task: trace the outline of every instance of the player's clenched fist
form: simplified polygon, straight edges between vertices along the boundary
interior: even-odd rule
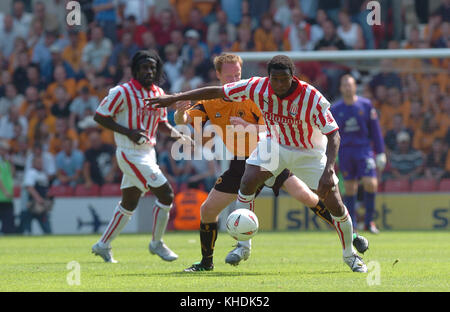
[[[146,143],[150,141],[150,138],[147,136],[145,131],[140,129],[130,129],[128,134],[127,135],[128,138],[136,144],[140,145]]]

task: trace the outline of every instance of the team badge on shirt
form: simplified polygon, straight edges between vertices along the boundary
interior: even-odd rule
[[[292,105],[289,111],[289,114],[293,117],[295,117],[297,115],[298,109],[298,105]]]
[[[245,114],[246,113],[242,110],[239,110],[237,113],[238,117],[239,117],[243,118]]]
[[[215,116],[215,118],[219,118],[222,117],[220,113],[221,112],[217,112]]]

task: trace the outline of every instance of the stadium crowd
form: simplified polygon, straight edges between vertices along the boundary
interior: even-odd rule
[[[369,13],[364,0],[319,1],[313,0],[165,0],[81,0],[81,24],[68,26],[65,0],[10,0],[10,11],[0,13],[0,169],[8,162],[11,166],[10,179],[6,170],[1,170],[0,202],[10,200],[13,195],[8,189],[13,184],[15,192],[38,184],[46,177],[48,186],[80,186],[79,195],[101,186],[120,183],[121,175],[116,163],[113,134],[98,127],[92,118],[96,108],[111,87],[131,79],[130,58],[138,49],[155,49],[164,60],[165,83],[161,86],[168,94],[207,85],[219,85],[211,59],[222,52],[264,51],[303,51],[365,49],[450,48],[450,0],[401,1],[401,16],[397,15],[399,1],[382,0],[382,24],[371,26],[366,22]],[[450,103],[448,73],[450,69],[450,59],[414,60],[382,60],[379,69],[369,72],[370,79],[362,87],[363,95],[371,99],[378,111],[388,153],[388,165],[383,174],[383,180],[428,178],[437,181],[450,177]],[[176,190],[193,184],[209,191],[219,170],[217,165],[173,160],[169,152],[168,136],[158,140],[159,164]],[[347,68],[336,68],[326,63],[302,62],[297,67],[300,78],[313,84],[332,101],[339,97],[338,75],[351,71]],[[172,110],[168,120],[174,125]]]

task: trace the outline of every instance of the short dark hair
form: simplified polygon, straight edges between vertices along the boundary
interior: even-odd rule
[[[295,67],[292,61],[288,56],[284,55],[276,55],[268,62],[267,66],[268,74],[270,75],[272,69],[286,70],[287,69],[289,70],[291,75],[294,75],[295,71]]]
[[[146,59],[150,58],[156,61],[157,70],[156,75],[154,82],[155,84],[159,84],[162,80],[163,71],[162,70],[163,64],[161,59],[157,52],[153,50],[140,50],[135,53],[132,59],[131,64],[132,75],[135,79],[136,78],[136,74],[140,64],[142,64]]]

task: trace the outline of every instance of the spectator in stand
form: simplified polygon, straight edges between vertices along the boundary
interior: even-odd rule
[[[177,25],[172,9],[164,9],[159,15],[159,19],[156,16],[150,19],[149,24],[150,29],[155,36],[156,42],[157,40],[158,45],[163,46],[167,45],[170,41],[172,31],[177,30]]]
[[[299,40],[299,33],[302,29],[306,34],[309,42],[311,38],[311,25],[308,23],[306,21],[302,11],[297,6],[292,12],[292,21],[289,26],[285,29],[284,37],[287,38],[293,51],[301,51],[302,47]]]
[[[39,93],[45,91],[46,85],[41,76],[40,71],[40,67],[38,64],[32,63],[27,67],[27,77],[28,87],[31,86],[36,88]]]
[[[204,51],[204,53],[205,57],[209,57],[209,51],[208,47],[204,42],[200,41],[200,37],[199,33],[195,30],[191,29],[185,33],[187,44],[183,47],[182,54],[183,59],[187,61],[188,62],[192,62],[194,51],[197,47],[201,47]]]
[[[147,22],[150,17],[154,16],[155,12],[155,0],[119,0],[118,10],[123,10],[123,17],[125,20],[132,16],[134,17],[137,25],[141,25]]]
[[[94,26],[92,30],[91,36],[91,40],[87,43],[83,50],[82,59],[82,67],[84,72],[89,79],[94,79],[91,77],[97,74],[103,75],[107,74],[107,63],[112,52],[112,43],[110,39],[104,37],[102,27]]]
[[[255,51],[276,51],[277,49],[276,45],[274,41],[272,32],[273,26],[273,20],[269,12],[268,14],[263,15],[261,20],[260,27],[257,28],[254,33],[253,40],[255,44]]]
[[[60,66],[64,68],[64,79],[69,78],[75,78],[75,72],[69,63],[64,60],[62,56],[62,49],[58,44],[53,44],[49,50],[51,54],[51,58],[48,62],[41,66],[42,71],[41,71],[43,78],[46,82],[50,84],[56,80],[55,73],[56,67]]]
[[[202,13],[202,15],[206,17],[209,13],[210,14],[214,7],[216,7],[219,1],[203,0],[170,0],[170,5],[174,8],[177,19],[182,23],[180,24],[186,25],[189,21],[189,14],[193,8],[198,8]]]
[[[74,72],[75,78],[78,79],[83,78],[84,74],[82,70],[82,60],[83,50],[86,44],[87,44],[86,37],[85,33],[80,32],[75,29],[71,29],[68,33],[69,44],[63,49],[61,56],[63,60],[69,64]]]
[[[1,117],[0,118],[0,140],[5,139],[3,140],[8,140],[13,139],[15,134],[14,131],[14,125],[18,122],[21,126],[22,133],[21,131],[20,135],[25,137],[28,129],[28,122],[26,117],[20,115],[20,106],[11,106],[9,109],[9,113]]]
[[[38,90],[33,86],[28,86],[25,91],[25,99],[20,107],[20,115],[24,116],[27,120],[31,120],[30,119],[34,114],[35,109],[36,105],[40,100],[40,96]]]
[[[49,219],[49,213],[52,207],[52,201],[48,195],[48,191],[50,186],[50,180],[44,169],[44,161],[42,156],[36,155],[33,159],[32,166],[26,170],[23,185],[26,189],[28,194],[26,210],[22,211],[20,227],[20,232],[25,233],[31,233],[31,223],[33,219],[36,219],[39,223],[44,234],[51,234],[51,227]]]
[[[57,86],[54,91],[55,101],[51,106],[51,114],[57,118],[69,118],[71,113],[70,110],[70,105],[71,103],[70,96],[64,86]]]
[[[441,25],[441,36],[433,43],[433,47],[436,48],[450,48],[450,22],[443,22]]]
[[[425,164],[425,170],[424,174],[425,178],[433,179],[438,181],[445,175],[446,171],[446,164],[448,149],[446,151],[443,139],[437,137],[432,145],[431,152],[427,156]]]
[[[71,139],[66,137],[62,141],[62,150],[56,155],[55,159],[56,161],[57,177],[53,184],[56,185],[68,185],[74,187],[81,182],[82,172],[84,160],[84,156],[82,152],[78,149],[74,149],[74,144]]]
[[[3,27],[0,28],[0,51],[4,58],[9,58],[12,53],[14,49],[14,45],[16,38],[21,37],[26,39],[26,35],[22,31],[22,29],[18,26],[14,25],[13,18],[11,15],[5,15],[3,19]]]
[[[33,15],[32,14],[25,11],[24,1],[20,0],[16,0],[13,4],[13,22],[17,28],[22,30],[20,31],[25,35],[25,39],[28,35],[33,17]]]
[[[387,97],[387,101],[385,105],[382,105],[380,112],[380,123],[383,129],[388,129],[392,128],[392,119],[395,114],[402,114],[404,120],[408,121],[408,114],[410,107],[410,103],[406,101],[403,101],[402,94],[398,88],[394,87],[390,87],[387,91],[388,96]]]
[[[6,115],[11,107],[15,106],[20,107],[24,100],[24,96],[20,94],[18,94],[17,90],[14,84],[12,83],[8,83],[5,87],[5,96],[1,97],[0,100],[0,116]]]
[[[326,14],[334,23],[338,23],[338,14],[342,7],[342,1],[338,0],[337,1],[319,0],[318,8],[319,10],[323,10]]]
[[[89,88],[85,86],[79,90],[78,95],[72,102],[70,106],[70,119],[69,124],[71,128],[75,129],[79,128],[77,126],[78,122],[82,120],[88,116],[93,116],[99,103],[99,100],[97,96],[90,94]]]
[[[384,139],[386,147],[388,148],[388,152],[391,152],[397,149],[397,137],[398,133],[403,132],[404,132],[408,133],[410,138],[413,138],[413,134],[414,132],[404,124],[403,115],[403,114],[398,113],[393,116],[393,122],[391,127],[390,128],[387,132]]]
[[[29,121],[28,128],[28,138],[29,146],[34,146],[35,143],[40,143],[36,140],[40,125],[45,124],[48,128],[49,132],[54,133],[55,131],[55,126],[56,118],[48,112],[44,104],[40,102],[36,104],[35,111],[33,115]]]
[[[56,94],[56,89],[59,87],[63,87],[68,95],[70,99],[74,98],[76,94],[76,80],[73,78],[67,78],[66,72],[64,66],[58,65],[55,69],[53,74],[54,82],[48,85],[44,95],[44,102],[48,108],[52,108],[51,107],[57,99]]]
[[[207,35],[208,27],[207,25],[203,20],[202,12],[197,8],[195,6],[190,12],[189,17],[189,21],[183,28],[183,32],[187,32],[188,30],[193,29],[197,31],[200,35],[201,41],[205,42],[207,39]]]
[[[236,52],[247,52],[254,51],[255,48],[254,43],[252,39],[252,33],[250,28],[246,26],[239,26],[237,34],[238,34],[238,38],[233,44],[231,48],[231,51]]]
[[[41,72],[43,72],[45,65],[52,61],[52,57],[50,47],[57,45],[62,48],[63,42],[57,38],[59,35],[57,31],[46,31],[45,36],[43,41],[39,41],[35,46],[33,50],[32,58],[32,62],[40,65]]]
[[[125,54],[130,60],[134,54],[139,50],[139,47],[133,42],[133,38],[131,33],[126,32],[122,34],[121,41],[116,45],[115,45],[111,55],[109,59],[108,66],[109,75],[113,77],[116,73],[118,69],[118,60],[120,54]]]
[[[316,18],[312,21],[314,22],[311,26],[311,40],[314,44],[315,45],[322,39],[324,35],[323,28],[325,22],[329,19],[324,10],[320,9],[321,10],[317,10]]]
[[[395,68],[393,60],[389,59],[383,59],[380,63],[380,72],[374,76],[370,82],[370,87],[374,93],[376,89],[380,84],[387,87],[395,87],[400,90],[402,89],[402,82],[400,76],[393,71],[394,67]]]
[[[201,77],[195,75],[195,67],[191,64],[186,64],[183,68],[182,74],[173,84],[170,89],[171,93],[175,93],[182,92],[190,90],[197,88],[202,85],[203,81]]]
[[[13,82],[16,87],[17,87],[18,93],[23,94],[28,84],[27,73],[27,67],[29,66],[30,62],[29,56],[27,52],[25,51],[24,51],[17,54],[15,59],[17,59],[17,60],[14,65],[15,67],[13,74]]]
[[[274,46],[272,51],[290,51],[291,47],[289,41],[284,36],[284,30],[281,24],[277,23],[274,23],[272,27],[272,32],[271,30],[273,41]],[[306,35],[307,34],[303,32],[299,32],[300,37],[300,43],[301,45],[305,44],[305,40],[307,40]],[[303,41],[301,34],[305,34]],[[313,49],[313,45],[311,45],[310,48]]]
[[[403,48],[406,49],[418,49],[420,45],[421,40],[420,35],[420,31],[418,27],[419,26],[414,26],[410,28],[409,33],[407,37],[407,41],[404,46]]]
[[[229,20],[232,24],[237,25],[242,22],[242,0],[220,0],[220,5],[222,9],[227,15]]]
[[[298,33],[298,42],[297,47],[299,50],[297,51],[310,51],[314,50],[315,47],[313,41],[308,39],[308,35],[306,30],[304,29],[299,29],[297,33]],[[287,42],[288,44],[290,43],[288,42]]]
[[[122,28],[118,31],[118,36],[120,41],[121,39],[123,34],[126,33],[131,33],[133,38],[133,42],[139,46],[140,46],[144,45],[143,38],[144,33],[148,31],[147,27],[136,22],[136,17],[132,15],[129,15],[123,22]]]
[[[211,57],[213,60],[214,56],[219,56],[222,52],[226,52],[231,50],[232,44],[233,43],[229,41],[229,37],[227,32],[225,28],[219,30],[219,43],[212,47],[211,52]]]
[[[14,167],[10,161],[9,148],[9,144],[5,140],[0,140],[0,211],[1,233],[6,234],[10,234],[15,232],[14,213],[14,205],[13,201],[14,197]]]
[[[185,39],[182,31],[177,29],[173,31],[172,31],[170,35],[170,44],[174,44],[177,49],[178,53],[180,57],[183,57],[182,52],[185,45]],[[187,62],[187,60],[183,59],[182,60],[183,62]]]
[[[14,168],[14,185],[21,185],[23,181],[26,162],[27,155],[28,151],[28,142],[26,137],[17,136],[12,140],[10,140],[11,151],[10,158],[11,163]],[[18,133],[22,132],[19,124],[16,124],[15,128],[17,128],[16,132]]]
[[[275,7],[275,12],[273,17],[274,21],[282,25],[283,29],[286,28],[291,24],[292,20],[292,13],[296,8],[300,8],[301,9],[298,5],[302,3],[296,0],[287,0],[280,6],[276,8]]]
[[[49,146],[48,151],[54,155],[58,154],[61,151],[64,139],[68,138],[71,140],[74,149],[78,147],[79,140],[78,135],[74,128],[69,128],[69,122],[68,118],[57,118],[55,124],[55,131],[50,137]]]
[[[364,39],[361,27],[356,23],[352,23],[349,14],[343,10],[339,12],[338,21],[339,19],[339,25],[337,29],[337,35],[342,39],[346,46],[350,49],[359,50],[364,49],[365,46]]]
[[[60,30],[61,29],[61,25],[59,23],[59,18],[55,15],[51,13],[47,12],[46,7],[44,1],[36,1],[34,5],[33,16],[32,24],[34,24],[36,20],[37,21],[42,21],[43,23],[44,28],[45,32],[56,32]]]
[[[430,15],[428,19],[428,23],[425,27],[423,33],[423,38],[426,43],[430,46],[433,46],[441,36],[442,35],[441,30],[441,26],[443,22],[441,12],[435,11]]]
[[[195,68],[195,76],[197,76],[201,78],[204,82],[208,81],[208,73],[211,68],[214,68],[214,66],[210,59],[206,58],[205,59],[204,50],[200,47],[198,47],[194,49],[193,59],[192,60],[192,64]]]
[[[210,48],[218,44],[219,36],[219,32],[221,29],[225,29],[229,37],[229,42],[234,42],[237,36],[236,33],[236,26],[229,22],[226,13],[222,10],[218,10],[216,13],[217,22],[212,23],[208,26],[207,35],[207,43]]]
[[[155,37],[151,31],[147,31],[142,34],[142,44],[141,49],[146,50],[154,50],[158,52],[158,54],[161,50],[161,48],[156,41]]]
[[[258,21],[260,21],[263,15],[265,14],[271,10],[271,0],[243,0],[243,5],[242,10],[243,14],[248,14],[254,19]]]
[[[117,32],[116,9],[116,2],[113,0],[93,0],[92,7],[95,13],[95,20],[98,25],[102,28],[104,36],[110,40],[114,43],[117,42]]]
[[[372,13],[367,7],[367,0],[351,0],[347,2],[348,5],[346,9],[351,17],[353,22],[357,23],[361,26],[363,33],[365,44],[366,49],[376,49],[374,35],[372,27],[367,21],[368,19],[368,15]],[[331,1],[326,1],[329,2]]]
[[[337,35],[336,30],[334,23],[330,20],[329,20],[325,22],[323,26],[324,36],[317,44],[315,48],[315,50],[323,51],[325,50],[330,51],[343,50],[347,49],[342,39]]]
[[[30,26],[29,33],[27,37],[25,38],[27,42],[27,45],[30,50],[34,49],[34,48],[38,42],[43,42],[45,39],[44,21],[38,20],[34,20]]]
[[[427,154],[431,151],[432,143],[438,138],[444,138],[439,128],[439,124],[437,123],[434,115],[430,113],[426,113],[422,123],[420,127],[416,128],[413,143],[413,147]]]
[[[118,168],[116,159],[114,146],[108,144],[104,144],[101,139],[101,131],[98,129],[92,129],[89,135],[90,148],[86,150],[84,154],[83,175],[84,181],[87,188],[91,187],[93,184],[102,185],[106,183],[114,183],[118,181]]]
[[[179,54],[177,47],[173,44],[170,44],[165,47],[164,53],[166,58],[166,61],[163,66],[163,70],[170,84],[173,85],[176,80],[181,76],[183,66],[183,62]]]
[[[389,177],[397,179],[414,179],[419,177],[423,174],[423,170],[424,160],[422,152],[416,150],[411,147],[411,141],[408,132],[400,132],[397,136],[397,150],[393,151],[390,156],[390,162],[391,164]]]

